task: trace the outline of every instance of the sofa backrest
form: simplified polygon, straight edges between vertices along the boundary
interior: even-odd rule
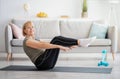
[[[45,19],[41,18],[43,19],[32,19],[30,20],[34,23],[35,31],[36,31],[35,34],[36,38],[41,39],[51,39],[55,36],[59,36],[60,35],[68,37],[77,38],[75,39],[83,38],[87,38],[89,34],[92,23],[95,22],[103,23],[103,21],[97,20],[88,20],[72,19],[64,19],[60,20],[59,18],[59,20],[55,19]],[[12,22],[21,28],[22,28],[23,24],[27,21],[29,20],[27,19],[13,19]]]

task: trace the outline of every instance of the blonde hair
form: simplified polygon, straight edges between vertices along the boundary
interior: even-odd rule
[[[24,30],[25,30],[28,25],[34,26],[33,25],[32,21],[28,21],[24,23],[22,30],[23,36],[26,36],[26,34]]]

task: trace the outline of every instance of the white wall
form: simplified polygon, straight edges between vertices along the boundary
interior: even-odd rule
[[[5,25],[9,22],[11,18],[18,17],[25,17],[23,8],[23,4],[25,3],[29,3],[31,7],[31,16],[35,16],[37,12],[43,11],[47,13],[50,18],[55,17],[55,18],[60,16],[61,15],[67,15],[71,17],[72,18],[80,18],[81,14],[81,1],[83,0],[0,0],[0,51],[5,51],[5,44],[4,33]],[[88,0],[88,5],[89,9],[88,7],[89,18],[106,19],[109,11],[109,6],[107,0]],[[120,14],[120,10],[119,12],[120,7],[119,5],[116,9],[118,14]],[[120,15],[116,16],[119,17],[118,22],[120,21]],[[119,22],[119,26],[120,28],[120,24]],[[119,28],[119,32],[120,34],[120,30]]]

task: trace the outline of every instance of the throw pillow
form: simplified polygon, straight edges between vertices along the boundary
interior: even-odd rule
[[[91,37],[95,36],[99,39],[105,39],[107,33],[108,27],[107,25],[97,23],[93,23],[89,34],[89,37]]]
[[[10,27],[11,26],[13,34],[16,39],[23,39],[24,37],[22,34],[22,29],[16,25],[12,23],[9,23]]]

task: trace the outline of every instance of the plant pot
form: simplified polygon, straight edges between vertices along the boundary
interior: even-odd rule
[[[82,18],[87,18],[88,17],[88,13],[86,12],[82,12]]]

